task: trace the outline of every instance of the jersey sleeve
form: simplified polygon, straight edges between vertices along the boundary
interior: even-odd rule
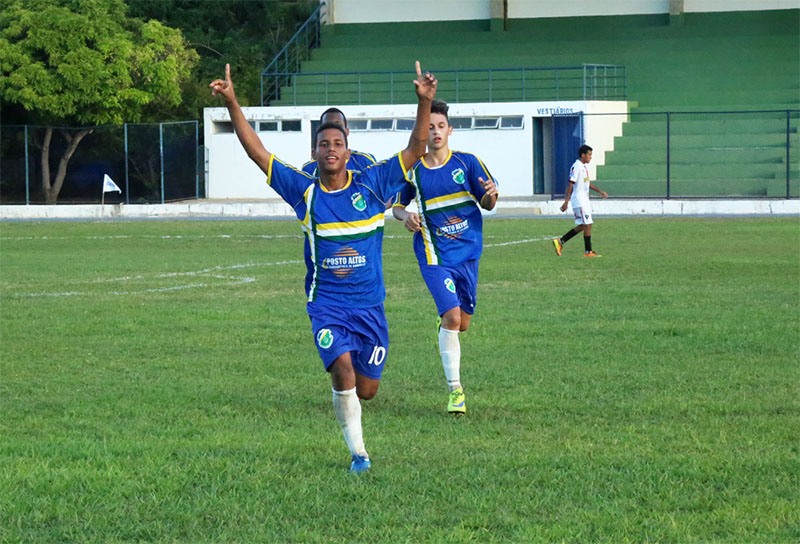
[[[465,154],[466,161],[469,166],[469,177],[470,191],[479,203],[486,193],[480,181],[480,177],[485,181],[491,180],[499,187],[498,181],[493,177],[484,164],[477,156],[470,154]]]
[[[317,164],[315,160],[311,160],[302,165],[301,171],[306,173],[312,176],[315,176],[317,167]]]
[[[401,154],[398,153],[389,159],[374,164],[363,170],[359,176],[357,181],[368,188],[378,198],[385,203],[398,194],[405,186],[410,184],[410,173],[403,164]]]
[[[572,183],[576,183],[579,179],[579,177],[580,173],[576,163],[573,163],[573,164],[570,170],[569,178],[569,182]]]
[[[267,180],[268,185],[275,190],[284,201],[294,208],[303,200],[303,196],[307,188],[313,183],[314,179],[309,175],[281,161],[272,155],[269,166]]]
[[[351,159],[359,171],[363,171],[363,170],[377,162],[374,156],[371,154],[359,151],[351,150]]]
[[[394,204],[396,206],[402,206],[406,207],[413,201],[416,195],[416,189],[413,183],[408,183],[395,195]]]

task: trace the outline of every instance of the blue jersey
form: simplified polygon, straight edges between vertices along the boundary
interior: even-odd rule
[[[361,172],[347,171],[348,180],[345,187],[336,191],[328,191],[319,180],[284,163],[273,155],[269,165],[267,182],[294,210],[305,234],[304,254],[307,270],[305,285],[308,301],[362,308],[381,304],[385,297],[382,269],[382,242],[386,202],[409,182],[400,154],[375,164]]]
[[[370,154],[354,150],[350,150],[351,155],[346,164],[346,169],[356,171],[362,171],[376,162],[374,156]],[[302,171],[309,174],[314,177],[318,177],[318,165],[315,159],[304,164],[301,168]]]
[[[414,251],[420,264],[454,266],[480,257],[483,245],[482,232],[482,216],[478,204],[486,193],[478,178],[489,180],[493,178],[481,161],[473,154],[453,150],[442,166],[428,167],[422,158],[413,167],[414,176],[412,184],[405,186],[398,196],[397,204],[405,206],[415,199],[419,211],[421,230],[414,234]]]

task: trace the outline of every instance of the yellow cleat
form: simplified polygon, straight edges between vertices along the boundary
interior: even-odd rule
[[[447,409],[448,413],[455,414],[464,414],[466,411],[465,400],[465,396],[463,392],[463,389],[459,388],[450,392],[449,396],[449,400]]]
[[[554,238],[552,241],[557,255],[560,256],[562,255],[562,251],[563,245],[561,242],[560,238]]]

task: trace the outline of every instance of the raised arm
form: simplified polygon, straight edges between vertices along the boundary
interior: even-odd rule
[[[408,145],[401,153],[403,165],[409,169],[425,154],[430,127],[430,107],[435,95],[438,82],[433,75],[427,72],[423,74],[418,60],[415,64],[417,78],[414,82],[418,101],[415,124],[410,137]]]
[[[269,164],[272,155],[266,149],[254,130],[245,118],[236,98],[230,74],[230,65],[226,63],[225,72],[225,79],[216,79],[208,85],[212,90],[212,95],[219,95],[228,110],[235,133],[248,155],[259,167],[265,174],[269,175]]]

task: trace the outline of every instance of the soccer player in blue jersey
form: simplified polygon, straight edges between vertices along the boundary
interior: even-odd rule
[[[476,304],[479,261],[483,245],[481,208],[491,210],[495,207],[498,196],[497,187],[491,175],[479,158],[469,153],[450,150],[448,141],[453,129],[449,122],[447,103],[432,101],[427,152],[413,167],[413,182],[402,189],[393,208],[393,216],[403,222],[408,230],[414,233],[413,246],[423,278],[435,302],[440,321],[438,336],[439,349],[449,391],[447,412],[461,415],[466,412],[465,397],[460,379],[461,350],[458,334],[468,329]],[[414,199],[418,212],[407,212],[406,207]]]
[[[375,164],[360,172],[348,171],[345,166],[350,156],[345,129],[335,124],[321,124],[315,134],[315,153],[320,175],[315,178],[284,163],[266,150],[258,136],[246,120],[236,99],[230,75],[230,66],[226,65],[225,78],[211,82],[212,94],[220,95],[229,112],[234,129],[247,154],[267,176],[267,182],[295,211],[305,235],[304,253],[307,270],[306,281],[307,307],[318,352],[332,381],[334,411],[351,454],[351,472],[363,472],[372,465],[363,441],[360,399],[372,399],[377,392],[388,351],[388,330],[383,305],[385,294],[382,270],[382,239],[386,202],[410,181],[410,167],[424,154],[432,100],[435,95],[437,82],[431,74],[423,74],[417,61],[415,86],[418,102],[416,122],[407,147],[392,158]]]
[[[349,158],[346,165],[347,170],[360,171],[365,169],[376,162],[375,157],[368,153],[351,149]],[[320,117],[320,124],[333,123],[339,125],[344,128],[345,135],[349,138],[349,130],[346,117],[344,113],[339,109],[333,107],[326,110]],[[312,160],[304,164],[300,169],[314,177],[318,176],[318,167],[314,149],[312,149]]]

